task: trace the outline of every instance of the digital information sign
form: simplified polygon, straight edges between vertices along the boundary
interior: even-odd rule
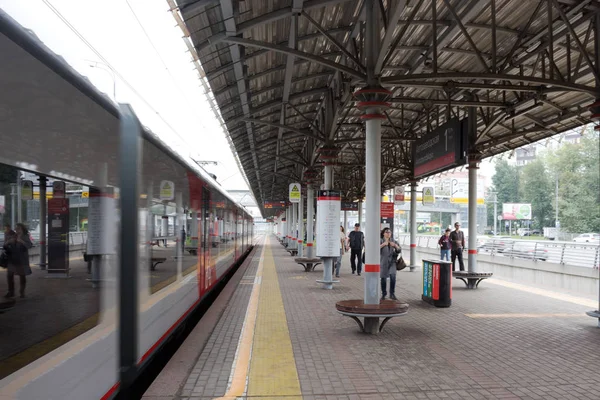
[[[467,148],[468,142],[467,137],[468,129],[468,123],[466,118],[460,121],[455,117],[416,141],[413,149],[414,169],[414,175],[416,179],[425,177],[429,175],[447,170],[466,163]]]

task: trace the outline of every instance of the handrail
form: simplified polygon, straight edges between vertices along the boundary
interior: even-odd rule
[[[587,243],[576,243],[545,240],[545,241],[524,240],[509,238],[505,238],[491,237],[483,239],[478,237],[477,244],[477,249],[478,253],[493,256],[526,259],[542,262],[548,262],[560,264],[592,268],[596,269],[600,267],[600,245]],[[416,239],[417,247],[434,248],[438,248],[437,242],[440,236],[434,235],[418,235]],[[398,240],[401,245],[410,245],[410,235],[406,234],[400,234]]]

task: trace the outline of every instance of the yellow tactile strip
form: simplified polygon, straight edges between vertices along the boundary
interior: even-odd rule
[[[261,286],[249,374],[248,375],[247,397],[260,396],[262,400],[270,397],[277,398],[284,396],[289,399],[297,397],[301,399],[301,391],[284,307],[271,247],[269,242],[265,248]]]

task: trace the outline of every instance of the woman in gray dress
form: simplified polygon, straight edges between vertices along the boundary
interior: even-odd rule
[[[29,257],[28,250],[32,245],[27,228],[23,224],[19,223],[16,227],[16,235],[11,236],[4,245],[4,250],[7,254],[8,264],[7,270],[8,292],[5,296],[7,298],[13,298],[15,295],[15,287],[14,276],[17,275],[20,277],[20,297],[25,298],[26,276],[32,273],[29,262]]]
[[[397,300],[395,295],[396,275],[396,259],[401,250],[400,245],[395,241],[391,239],[391,231],[389,228],[385,228],[381,231],[380,254],[380,274],[382,294],[381,301],[385,300],[387,295],[386,284],[388,276],[390,280],[390,289],[389,291],[391,300]]]

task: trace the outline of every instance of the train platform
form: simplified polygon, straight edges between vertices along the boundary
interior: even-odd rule
[[[315,281],[322,277],[322,268],[307,273],[272,236],[255,249],[144,395],[144,400],[253,399],[591,399],[597,399],[598,366],[600,362],[600,329],[584,312],[598,305],[593,300],[492,279],[487,280],[476,290],[467,290],[461,281],[453,281],[453,302],[450,308],[435,308],[421,300],[421,272],[399,272],[396,296],[410,305],[407,316],[392,319],[379,335],[368,335],[360,332],[355,322],[337,313],[334,306],[337,301],[363,297],[363,278],[350,273],[349,259],[344,259],[339,283],[331,290],[325,290]]]
[[[14,307],[0,315],[0,380],[96,326],[99,320],[101,290],[92,288],[87,265],[81,252],[72,252],[70,259],[70,277],[49,279],[47,272],[32,263],[32,275],[27,277],[26,296],[23,300],[17,296]],[[175,280],[177,273],[177,262],[172,257],[176,251],[174,246],[154,248],[152,256],[166,258],[165,262],[159,264],[155,270],[150,272],[150,287],[153,294]],[[196,267],[197,257],[185,254],[181,264],[185,275],[187,269]],[[6,269],[0,269],[0,297],[7,293]],[[19,279],[15,277],[16,292],[19,288]]]

